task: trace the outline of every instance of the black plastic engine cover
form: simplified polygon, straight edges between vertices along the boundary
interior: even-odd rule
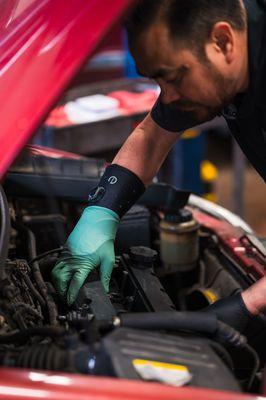
[[[179,334],[174,336],[166,334],[146,331],[141,331],[124,328],[120,328],[106,336],[102,343],[102,353],[108,356],[114,376],[126,379],[142,379],[134,368],[133,361],[137,359],[180,365],[187,367],[192,377],[188,386],[204,387],[206,388],[240,392],[241,390],[237,382],[228,368],[218,356],[207,342],[198,338]]]

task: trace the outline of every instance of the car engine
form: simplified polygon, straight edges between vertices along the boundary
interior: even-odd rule
[[[86,205],[86,194],[96,184],[105,166],[100,160],[56,158],[25,154],[8,173],[0,198],[1,220],[0,251],[0,365],[9,367],[48,370],[131,379],[156,381],[175,386],[187,385],[225,390],[260,392],[261,373],[265,360],[264,342],[265,334],[264,315],[247,339],[245,334],[219,320],[215,314],[208,312],[208,307],[215,302],[242,291],[256,281],[266,264],[265,250],[261,242],[241,230],[239,237],[255,273],[248,271],[220,239],[214,224],[211,228],[209,216],[205,217],[197,208],[188,203],[189,193],[163,184],[153,184],[136,205],[122,219],[115,243],[116,261],[108,294],[103,290],[98,271],[91,273],[80,291],[76,302],[69,308],[56,292],[51,279],[51,271],[59,257],[66,239]]]

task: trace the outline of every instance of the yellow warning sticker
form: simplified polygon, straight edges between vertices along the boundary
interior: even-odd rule
[[[161,382],[169,385],[176,386],[182,386],[187,384],[192,380],[192,375],[186,366],[182,365],[166,363],[159,362],[150,360],[138,359],[133,359],[133,365],[135,369],[142,379],[147,380],[151,380]]]

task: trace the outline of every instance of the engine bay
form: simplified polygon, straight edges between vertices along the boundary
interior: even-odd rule
[[[80,291],[76,302],[70,307],[56,294],[51,277],[51,272],[63,248],[66,238],[73,228],[86,204],[85,199],[76,191],[76,199],[70,198],[64,189],[75,177],[66,178],[69,174],[69,168],[64,176],[55,175],[56,183],[49,176],[49,185],[56,187],[57,195],[43,196],[40,187],[25,185],[26,180],[36,178],[36,172],[11,171],[1,192],[1,216],[0,281],[1,289],[0,312],[0,366],[57,371],[131,379],[155,381],[174,386],[188,385],[223,390],[260,392],[262,371],[265,361],[264,340],[265,336],[264,315],[246,339],[246,332],[238,332],[237,326],[230,326],[220,321],[214,313],[208,312],[208,308],[217,301],[239,293],[256,281],[256,274],[249,273],[226,248],[213,229],[203,224],[196,208],[188,204],[189,193],[164,185],[156,184],[145,194],[143,199],[123,217],[116,238],[116,261],[111,280],[110,292],[106,293],[102,287],[98,270],[90,274]],[[264,248],[256,245],[244,232],[240,232],[240,240],[247,243],[247,252],[258,268],[264,269],[266,264]],[[98,176],[85,177],[87,182],[86,191]],[[94,171],[102,170],[98,161],[94,166]],[[40,180],[44,186],[47,182],[47,176]],[[47,174],[47,167],[41,170]]]

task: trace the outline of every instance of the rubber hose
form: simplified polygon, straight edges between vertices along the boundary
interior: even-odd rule
[[[121,326],[138,329],[151,330],[157,330],[176,331],[180,330],[197,332],[197,333],[210,335],[214,338],[222,343],[226,343],[236,347],[244,347],[246,344],[246,338],[233,328],[230,326],[223,323],[218,320],[216,315],[204,312],[158,312],[154,313],[141,313],[121,314],[119,317]]]
[[[171,331],[184,330],[195,331],[202,333],[214,334],[218,328],[218,321],[216,315],[197,312],[156,312],[154,313],[138,313],[122,314],[119,316],[122,326],[139,329],[152,330],[164,330]]]

